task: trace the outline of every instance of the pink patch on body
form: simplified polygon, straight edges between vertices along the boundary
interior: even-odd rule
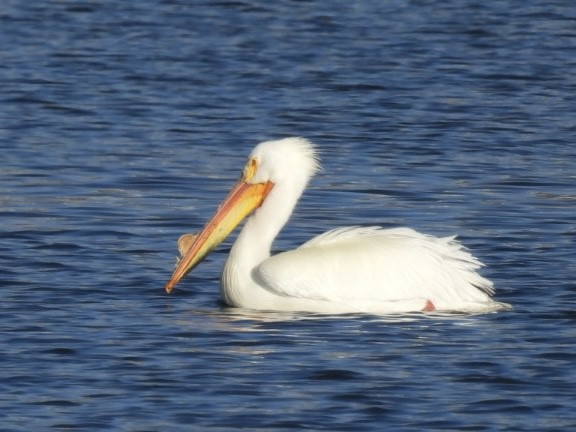
[[[423,309],[421,310],[424,312],[431,312],[436,310],[436,308],[434,304],[429,300],[427,300],[425,305]]]

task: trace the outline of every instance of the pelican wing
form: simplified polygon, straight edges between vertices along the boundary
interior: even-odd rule
[[[281,296],[330,301],[397,301],[415,299],[430,300],[439,304],[443,303],[488,301],[493,291],[492,284],[474,271],[483,265],[465,250],[455,237],[438,238],[424,235],[407,228],[388,229],[351,227],[332,230],[309,241],[297,249],[276,255],[264,261],[256,268],[255,275],[258,282],[268,290]]]

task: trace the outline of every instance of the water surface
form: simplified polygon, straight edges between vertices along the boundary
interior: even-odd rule
[[[0,143],[2,147],[0,285],[3,294],[0,312],[0,422],[6,431],[55,430],[180,431],[249,429],[254,430],[569,430],[575,427],[575,307],[576,103],[576,9],[566,1],[430,2],[425,1],[301,2],[209,2],[159,1],[121,2],[111,1],[3,2],[0,8]],[[409,226],[434,235],[457,234],[487,266],[482,273],[496,282],[498,300],[514,304],[513,312],[473,316],[414,315],[395,317],[253,313],[224,307],[218,303],[218,279],[230,242],[213,254],[168,297],[162,289],[174,266],[177,236],[200,228],[238,176],[248,152],[259,140],[302,135],[318,144],[325,170],[314,180],[274,248],[287,250],[330,228],[348,225]]]

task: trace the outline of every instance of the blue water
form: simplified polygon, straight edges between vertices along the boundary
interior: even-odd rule
[[[277,430],[378,431],[386,430],[561,431],[576,429],[576,310],[576,9],[571,1],[298,1],[240,1],[188,2],[183,0],[14,2],[0,4],[0,236],[0,429],[8,431],[54,430],[103,431]],[[409,226],[434,235],[457,234],[487,266],[482,273],[496,283],[498,300],[514,304],[514,311],[476,316],[320,317],[314,315],[257,313],[223,307],[218,301],[218,277],[230,244],[221,247],[168,295],[162,291],[175,262],[177,236],[200,228],[237,178],[250,149],[259,141],[293,135],[308,137],[319,146],[325,170],[313,182],[274,248],[289,249],[328,229],[346,225]]]

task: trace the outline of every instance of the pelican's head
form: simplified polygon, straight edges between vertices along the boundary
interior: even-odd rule
[[[165,290],[170,293],[175,285],[228,236],[239,223],[261,205],[272,190],[278,185],[288,185],[296,190],[298,194],[304,189],[309,179],[319,168],[318,160],[313,146],[308,140],[301,138],[287,138],[282,140],[262,142],[253,149],[243,170],[240,179],[220,205],[214,216],[207,223],[192,244],[188,251],[180,261],[171,278],[165,286]]]
[[[301,182],[306,184],[311,177],[318,171],[319,165],[318,160],[314,146],[308,140],[301,138],[288,138],[280,140],[263,142],[257,145],[252,151],[247,164],[255,164],[257,169],[251,181],[255,183],[269,181],[275,184]]]

